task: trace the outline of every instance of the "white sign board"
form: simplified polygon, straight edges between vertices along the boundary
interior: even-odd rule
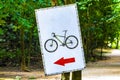
[[[84,54],[83,50],[81,34],[80,30],[80,26],[78,17],[77,6],[76,4],[70,4],[70,5],[54,7],[50,8],[38,9],[35,11],[36,13],[37,22],[39,34],[40,41],[41,47],[41,49],[43,60],[45,72],[46,75],[58,74],[59,73],[67,72],[81,70],[85,67]]]

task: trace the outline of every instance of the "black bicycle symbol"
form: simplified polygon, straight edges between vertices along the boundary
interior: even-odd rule
[[[66,36],[67,30],[62,31],[64,32],[64,36],[61,36],[61,35],[57,35],[55,33],[52,33],[52,35],[55,39],[49,39],[45,41],[45,43],[44,46],[46,51],[50,52],[51,53],[56,51],[58,47],[58,42],[57,41],[59,41],[61,43],[61,46],[63,46],[63,47],[66,46],[67,48],[72,49],[76,48],[78,46],[78,40],[77,37],[73,35]],[[63,41],[58,38],[63,37]],[[56,39],[56,40],[55,40]]]

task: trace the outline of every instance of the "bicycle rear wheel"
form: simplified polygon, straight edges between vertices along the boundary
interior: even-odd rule
[[[51,53],[56,51],[58,47],[58,43],[53,39],[49,39],[45,42],[44,47],[46,51]]]

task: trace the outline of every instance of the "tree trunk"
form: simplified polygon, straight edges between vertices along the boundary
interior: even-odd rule
[[[53,0],[51,1],[52,5],[53,6],[57,6],[58,4],[58,0]]]
[[[23,27],[21,27],[20,32],[20,39],[21,37],[20,43],[21,41],[20,45],[21,43],[21,70],[23,70],[23,72],[26,68],[25,55],[24,46],[25,48],[24,41],[24,31]]]
[[[117,50],[119,47],[119,36],[117,36],[116,48]]]
[[[27,63],[28,69],[30,66],[30,60],[32,48],[32,36],[33,28],[30,29],[29,38],[29,42],[28,46],[29,44],[28,49],[28,58],[27,56],[28,60],[27,62],[29,63]]]
[[[103,58],[103,46],[101,46],[101,54],[100,57],[102,61]]]

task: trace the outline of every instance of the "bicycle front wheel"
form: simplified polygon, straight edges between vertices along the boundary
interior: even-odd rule
[[[73,49],[77,47],[78,45],[78,40],[76,36],[71,35],[67,37],[65,41],[66,47],[70,49]]]
[[[51,53],[56,51],[58,47],[58,43],[53,39],[49,39],[45,42],[44,47],[46,51]]]

